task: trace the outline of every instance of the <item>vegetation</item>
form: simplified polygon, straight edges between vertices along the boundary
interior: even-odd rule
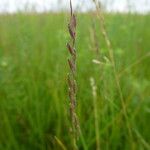
[[[117,87],[109,53],[105,39],[103,38],[102,31],[99,20],[94,13],[89,13],[85,14],[78,14],[77,21],[78,22],[77,29],[76,47],[77,51],[77,69],[76,78],[78,87],[77,98],[77,113],[80,124],[81,133],[77,144],[79,149],[91,150],[95,149],[108,150],[141,150],[150,149],[150,121],[149,117],[150,111],[150,97],[149,93],[150,85],[150,54],[149,50],[150,46],[150,32],[149,28],[150,24],[150,15],[124,14],[105,14],[106,28],[109,38],[112,44],[116,71],[119,81],[126,111],[127,118],[124,117],[122,104]],[[66,44],[70,38],[67,28],[69,18],[69,14],[18,14],[12,15],[1,15],[0,18],[0,121],[0,150],[59,150],[72,149],[71,135],[70,132],[69,103],[67,79],[67,74],[69,70],[67,59],[69,56]]]

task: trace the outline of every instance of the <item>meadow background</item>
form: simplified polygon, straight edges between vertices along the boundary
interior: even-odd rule
[[[70,127],[68,90],[67,81],[67,74],[69,70],[67,62],[69,55],[66,47],[69,37],[67,26],[69,18],[69,13],[54,13],[50,12],[38,14],[34,12],[30,13],[25,13],[19,12],[14,14],[1,14],[0,17],[0,119],[0,150],[53,150],[72,149]],[[125,13],[104,13],[107,32],[112,44],[117,73],[120,83],[125,105],[127,111],[128,121],[124,117],[122,111],[123,110],[116,84],[112,66],[109,60],[109,54],[107,46],[102,34],[99,20],[94,12],[88,12],[84,13],[77,13],[77,40],[76,44],[77,56],[77,84],[78,88],[77,97],[77,112],[82,133],[78,141],[78,148],[82,150],[92,150],[97,149],[96,142],[96,131],[100,136],[100,146],[101,150],[150,150],[150,117],[150,71],[149,67],[150,63],[150,29],[150,14]],[[94,115],[95,105],[93,98],[90,77],[94,78],[97,88],[97,93],[96,106],[97,112],[98,130],[95,129],[95,119]],[[93,63],[93,59],[99,60],[102,64],[97,64]],[[129,133],[127,124],[130,123],[131,135]],[[96,34],[96,39],[92,36]],[[95,51],[98,47],[98,53]]]

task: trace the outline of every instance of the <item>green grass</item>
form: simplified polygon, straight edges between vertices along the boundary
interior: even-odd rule
[[[20,14],[16,15],[1,15],[0,18],[0,150],[62,150],[65,146],[68,150],[72,148],[71,139],[69,117],[69,101],[67,91],[67,76],[68,68],[67,59],[69,55],[66,48],[66,44],[69,38],[69,34],[67,30],[67,26],[69,14],[44,14],[38,15],[34,14],[30,15]],[[109,14],[105,15],[106,25],[109,36],[112,42],[115,57],[117,72],[120,78],[121,87],[127,111],[128,119],[132,133],[132,137],[129,136],[126,121],[122,114],[122,107],[115,81],[112,67],[108,64],[100,66],[92,63],[92,59],[98,59],[105,63],[104,56],[109,57],[108,50],[102,35],[98,20],[96,20],[96,29],[100,47],[100,53],[98,57],[93,51],[93,46],[91,40],[90,31],[92,24],[92,19],[91,15],[79,15],[78,16],[78,30],[76,47],[78,55],[77,72],[78,93],[77,98],[78,102],[77,111],[79,118],[83,137],[79,139],[78,144],[79,149],[87,149],[91,150],[96,149],[96,141],[94,121],[94,109],[92,93],[92,89],[90,85],[90,77],[94,78],[96,82],[98,96],[97,101],[100,141],[100,146],[102,150],[141,150],[150,149],[150,121],[149,117],[150,113],[150,71],[149,67],[150,63],[150,40],[150,15],[133,15]]]

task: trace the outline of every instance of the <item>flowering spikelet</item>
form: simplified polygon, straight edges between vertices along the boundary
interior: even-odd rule
[[[71,13],[70,20],[68,25],[68,29],[70,36],[70,42],[67,43],[67,48],[70,55],[70,58],[68,59],[68,63],[70,70],[69,74],[68,75],[68,83],[69,91],[68,91],[70,103],[70,115],[72,127],[71,129],[73,137],[73,143],[74,149],[77,149],[76,141],[77,139],[79,130],[78,129],[79,126],[76,113],[76,90],[77,92],[76,83],[76,52],[75,48],[76,34],[76,27],[77,23],[76,22],[76,18],[73,12],[71,0],[70,1],[70,8],[71,10],[70,15]]]

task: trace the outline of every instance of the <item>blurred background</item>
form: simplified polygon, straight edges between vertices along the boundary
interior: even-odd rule
[[[80,124],[81,132],[77,144],[79,150],[150,150],[150,0],[101,0],[103,13],[95,10],[95,5],[92,0],[72,0],[74,10],[77,11],[77,36],[76,40],[77,62],[77,75],[76,77],[78,89],[77,94],[77,104],[76,109]],[[69,103],[67,79],[67,75],[70,70],[67,62],[70,55],[66,47],[66,43],[70,41],[70,36],[68,30],[68,26],[70,15],[69,0],[0,0],[0,150],[66,150],[74,149],[72,142],[71,121]],[[114,58],[115,65],[113,66],[108,40],[109,40],[112,46],[112,54]],[[91,83],[91,77],[95,85],[96,99],[93,94],[93,83]]]
[[[0,12],[5,12],[14,13],[18,11],[34,11],[38,12],[51,11],[62,11],[67,10],[69,9],[68,4],[67,5],[68,0],[0,0]],[[104,9],[108,11],[119,12],[129,12],[148,13],[150,10],[150,0],[109,0],[101,0],[101,2],[103,6]],[[85,12],[94,9],[94,4],[93,6],[92,0],[73,0],[73,6],[79,11]]]

